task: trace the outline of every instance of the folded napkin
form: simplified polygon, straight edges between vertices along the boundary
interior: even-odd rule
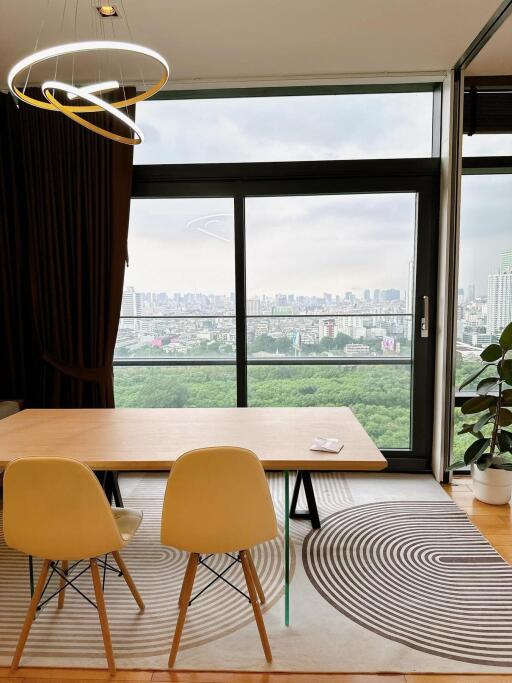
[[[336,438],[316,437],[313,441],[313,443],[309,450],[316,451],[335,453],[339,453],[343,446],[343,444],[340,440]]]

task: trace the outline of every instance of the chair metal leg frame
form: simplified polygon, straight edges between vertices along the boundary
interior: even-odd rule
[[[72,583],[89,569],[89,563],[86,568],[77,575],[74,576],[71,581],[66,581],[66,577],[71,576],[73,570],[84,561],[79,559],[70,566],[67,561],[61,561],[61,570],[64,575],[63,577],[55,564],[50,562],[51,573],[46,585],[43,590],[43,596],[54,573],[58,574],[61,580],[59,590],[55,591],[48,599],[38,606],[38,610],[45,604],[58,595],[59,597],[59,608],[63,607],[64,599],[62,595],[67,585]],[[102,586],[104,591],[106,580],[106,571],[114,572],[119,577],[123,576],[123,571],[119,568],[112,566],[107,560],[108,554],[105,559],[97,558],[97,563],[104,568]],[[31,597],[34,592],[33,587],[31,593]],[[84,597],[83,593],[77,591]],[[127,573],[126,565],[124,565]]]
[[[65,592],[66,584],[64,578],[60,576],[60,588],[58,596],[58,608],[61,609],[63,608],[65,599]],[[65,577],[67,577],[68,571],[68,560],[61,560],[61,569]]]
[[[199,556],[198,563],[207,568],[210,572],[214,574],[215,578],[202,589],[192,598],[189,601],[189,606],[193,602],[210,587],[220,579],[240,594],[250,602],[250,597],[247,595],[231,582],[224,576],[231,568],[240,562],[240,558],[234,556],[229,553],[224,553],[233,560],[230,564],[219,573],[207,564],[206,561],[212,555],[208,555],[205,559]]]
[[[30,555],[28,559],[29,567],[29,573],[30,593],[32,597],[34,593],[34,572],[33,561],[33,557]]]
[[[289,516],[293,519],[307,519],[311,520],[312,529],[317,529],[322,528],[319,517],[310,471],[301,471],[299,470],[295,481],[290,508]],[[296,507],[300,490],[301,483],[303,484],[308,508],[308,512],[297,512]]]
[[[264,603],[265,597],[249,550],[241,550],[238,556],[226,553],[233,561],[221,572],[217,572],[205,562],[211,555],[201,558],[200,554],[194,553],[190,554],[179,598],[179,611],[168,664],[169,668],[173,668],[179,647],[186,617],[188,606],[218,580],[222,580],[248,600],[252,606],[266,659],[270,662],[272,657],[260,607],[259,600]],[[195,576],[199,563],[215,574],[215,578],[204,587],[192,598],[192,593]],[[249,595],[247,595],[236,586],[225,578],[224,574],[239,562],[241,563]]]
[[[39,611],[49,602],[55,597],[61,595],[67,586],[71,587],[78,593],[88,602],[94,607],[96,608],[96,604],[74,584],[81,576],[87,572],[89,568],[89,563],[80,572],[76,574],[70,579],[70,574],[73,568],[77,566],[80,562],[76,562],[70,569],[69,567],[66,573],[59,569],[58,563],[49,560],[50,564],[51,572],[41,593],[40,600],[43,598],[53,575],[56,574],[60,577],[60,588],[38,604],[36,610]]]
[[[70,579],[71,571],[84,561],[82,560],[77,561],[70,566],[67,560],[62,560],[60,569],[58,563],[50,560],[44,560],[37,584],[33,593],[11,666],[13,672],[17,669],[33,622],[38,611],[58,594],[58,608],[64,607],[65,589],[70,586],[94,607],[98,610],[100,623],[109,670],[111,674],[115,674],[116,670],[104,598],[104,591],[98,567],[98,563],[104,568],[104,577],[107,570],[113,571],[124,578],[140,609],[144,610],[144,603],[127,568],[118,551],[114,551],[113,555],[119,569],[112,566],[105,560],[97,558],[90,558],[85,567]],[[94,602],[73,583],[90,569],[97,603]],[[59,575],[59,589],[43,600],[44,595],[54,574]]]

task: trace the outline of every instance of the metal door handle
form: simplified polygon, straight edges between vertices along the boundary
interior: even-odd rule
[[[421,338],[429,338],[429,296],[423,296],[423,316],[421,319]]]

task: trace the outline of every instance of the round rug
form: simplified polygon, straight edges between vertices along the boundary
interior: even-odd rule
[[[336,609],[361,626],[386,638],[427,653],[451,659],[485,665],[512,666],[512,569],[488,543],[454,502],[404,502],[392,501],[360,505],[335,513],[322,521],[322,530],[310,532],[303,543],[303,563],[308,577],[318,592]]]

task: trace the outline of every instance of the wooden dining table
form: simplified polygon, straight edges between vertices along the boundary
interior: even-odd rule
[[[346,407],[272,408],[200,408],[92,409],[27,409],[0,421],[0,468],[4,468],[13,460],[24,457],[72,457],[85,463],[97,471],[169,471],[180,455],[189,450],[209,446],[227,445],[248,448],[257,454],[265,470],[282,471],[284,476],[284,532],[285,624],[290,624],[290,547],[289,534],[290,506],[289,473],[294,470],[306,477],[303,481],[307,493],[312,494],[310,475],[311,471],[380,471],[387,467],[386,460],[350,409]],[[339,453],[310,451],[314,437],[338,438],[344,446]],[[312,517],[310,512],[296,516]],[[297,486],[294,494],[295,504],[298,492]]]

